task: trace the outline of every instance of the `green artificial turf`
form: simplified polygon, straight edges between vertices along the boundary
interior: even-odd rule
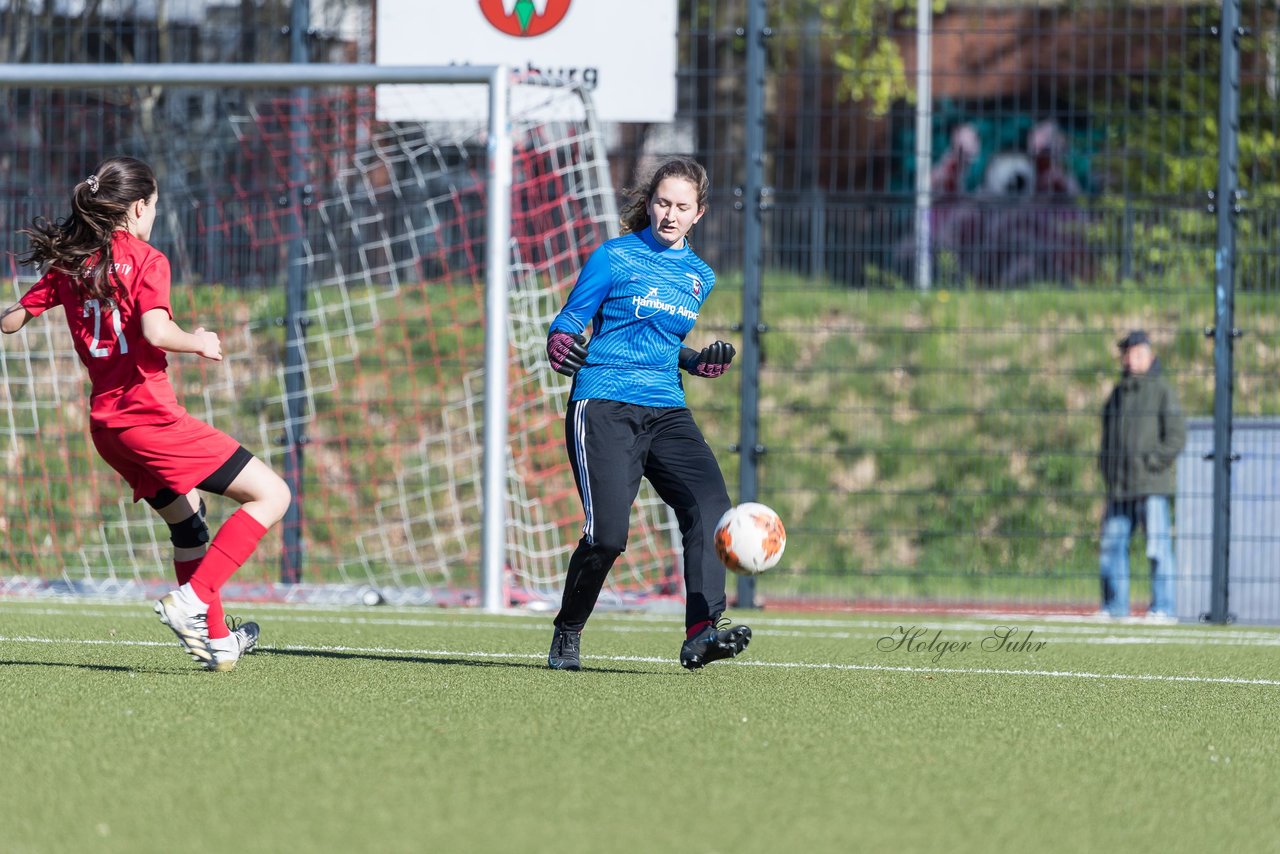
[[[323,610],[245,605],[227,609],[263,624],[262,647],[229,674],[197,671],[144,603],[116,604],[0,600],[0,852],[317,851],[723,852],[1276,851],[1280,663],[1278,630],[968,616],[744,613],[756,636],[743,657],[688,674],[675,663],[682,632],[678,616],[597,614],[583,638],[585,671],[565,674],[544,668],[551,616],[382,608]],[[1001,643],[998,626],[1018,630]]]

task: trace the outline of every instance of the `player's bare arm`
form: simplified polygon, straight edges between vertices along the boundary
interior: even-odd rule
[[[195,353],[204,358],[217,361],[222,359],[220,339],[215,332],[199,327],[190,333],[185,332],[168,314],[164,309],[153,309],[143,314],[142,321],[143,334],[149,343],[165,351],[177,353]]]
[[[5,309],[0,318],[0,328],[6,334],[17,333],[34,316],[19,302]]]

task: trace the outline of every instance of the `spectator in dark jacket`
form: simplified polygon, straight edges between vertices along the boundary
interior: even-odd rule
[[[1133,330],[1118,342],[1123,374],[1103,407],[1101,446],[1098,461],[1107,494],[1101,533],[1100,564],[1103,615],[1121,617],[1129,615],[1129,549],[1132,532],[1139,526],[1145,528],[1146,552],[1151,568],[1152,602],[1147,618],[1157,622],[1174,621],[1174,561],[1171,527],[1171,497],[1175,490],[1175,462],[1186,441],[1185,422],[1174,389],[1163,376],[1146,331]]]

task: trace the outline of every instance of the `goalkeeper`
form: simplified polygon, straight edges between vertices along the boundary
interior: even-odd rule
[[[725,570],[714,549],[714,527],[731,505],[719,465],[686,405],[680,371],[713,379],[725,374],[736,352],[731,344],[719,340],[700,351],[682,346],[716,280],[712,269],[692,251],[686,236],[706,211],[708,180],[704,168],[693,159],[677,158],[663,162],[645,186],[634,189],[622,215],[623,235],[606,242],[590,255],[565,306],[551,324],[547,348],[552,369],[574,378],[566,420],[566,447],[585,516],[582,537],[569,562],[561,608],[557,616],[548,662],[553,669],[580,670],[580,637],[612,565],[626,547],[631,507],[643,476],[675,512],[683,539],[686,598],[686,637],[680,651],[680,664],[691,670],[740,653],[751,640],[750,628],[720,620],[725,607]],[[589,344],[583,334],[589,322],[594,329]]]

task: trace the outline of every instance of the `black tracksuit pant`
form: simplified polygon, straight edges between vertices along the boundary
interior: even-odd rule
[[[723,476],[712,452],[687,407],[649,407],[604,400],[571,401],[566,417],[566,445],[585,514],[582,538],[570,560],[562,603],[555,626],[580,632],[593,610],[610,567],[626,547],[632,505],[644,476],[662,499],[674,510],[683,539],[686,597],[686,627],[718,618],[725,608],[725,569],[717,557],[714,542],[714,526],[730,506]]]

